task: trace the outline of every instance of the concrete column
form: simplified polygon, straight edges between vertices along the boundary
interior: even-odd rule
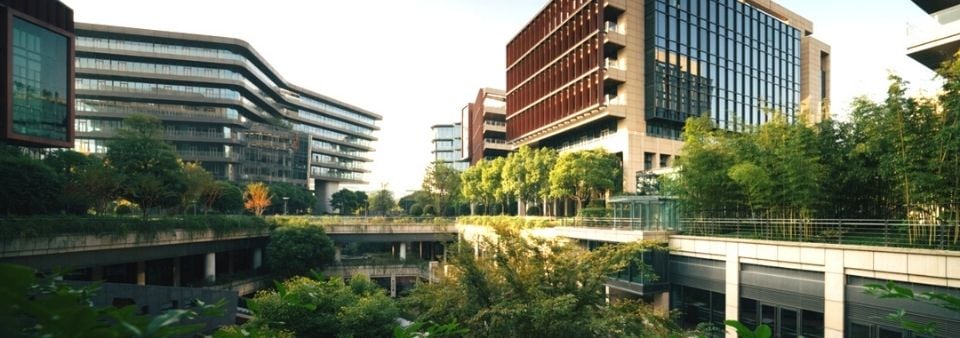
[[[401,261],[405,261],[406,259],[406,255],[407,247],[406,242],[401,242],[400,245],[399,253],[399,257]]]
[[[146,262],[144,261],[139,261],[135,264],[137,264],[137,273],[136,275],[137,285],[146,285]]]
[[[395,274],[391,274],[390,279],[390,294],[392,298],[396,298],[397,296],[397,286],[396,282],[397,282],[396,276]]]
[[[210,282],[214,282],[216,277],[216,253],[207,253],[205,259],[205,269],[204,276],[205,280]]]
[[[423,242],[421,241],[419,241],[419,254],[418,258],[422,260],[423,258]]]
[[[103,266],[95,266],[91,268],[91,280],[94,281],[102,281],[103,279],[103,273],[104,269]]]
[[[608,285],[604,285],[604,289],[605,299],[606,304],[610,304],[610,288]]]
[[[727,242],[726,247],[725,284],[725,320],[738,320],[739,308],[739,266],[738,244]],[[731,326],[726,326],[726,338],[737,338],[738,336],[735,330]]]
[[[336,263],[341,263],[342,261],[342,247],[340,246],[335,246],[335,256],[334,258]]]
[[[262,264],[262,248],[255,248],[253,252],[253,269],[257,269],[261,268]]]
[[[654,295],[653,303],[654,309],[663,313],[669,313],[670,309],[669,298],[670,295],[669,292],[662,292],[662,293]]]
[[[845,314],[844,310],[845,294],[844,250],[838,250],[826,249],[825,254],[824,285],[824,337],[830,338],[835,337],[839,338],[844,336],[844,322]]]
[[[173,281],[172,286],[179,287],[181,283],[181,275],[182,271],[181,264],[181,257],[174,257],[173,260],[173,269],[172,267],[173,277],[172,276]]]

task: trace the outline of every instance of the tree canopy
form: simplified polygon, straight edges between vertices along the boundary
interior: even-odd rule
[[[181,197],[187,189],[177,154],[172,146],[161,140],[162,124],[158,118],[146,115],[132,115],[124,120],[123,127],[118,129],[116,137],[108,142],[106,158],[110,165],[116,169],[121,181],[121,197],[136,203],[141,207],[144,218],[153,207],[173,207],[179,205],[182,201]]]

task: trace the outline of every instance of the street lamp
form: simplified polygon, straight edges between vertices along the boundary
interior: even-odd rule
[[[288,215],[287,202],[289,199],[289,197],[283,197],[284,205],[284,215]]]

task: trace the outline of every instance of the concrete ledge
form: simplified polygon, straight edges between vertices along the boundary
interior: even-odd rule
[[[180,229],[169,231],[162,231],[152,235],[150,234],[133,233],[122,235],[71,235],[51,237],[16,239],[5,241],[0,241],[0,258],[5,258],[57,254],[74,252],[116,249],[127,249],[148,246],[158,246],[254,238],[269,236],[269,230],[265,229],[261,230],[233,231],[226,234],[218,234],[212,230],[200,231],[188,231]]]

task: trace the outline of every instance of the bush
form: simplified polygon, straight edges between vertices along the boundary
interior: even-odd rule
[[[423,207],[423,216],[435,216],[437,213],[434,207],[433,206],[428,204]]]
[[[537,206],[528,206],[526,210],[526,215],[537,215],[541,214],[541,211],[539,207]]]
[[[267,258],[269,266],[278,273],[289,276],[306,273],[312,269],[320,270],[334,259],[334,244],[321,227],[317,226],[300,226],[292,225],[278,228],[272,232],[270,242],[267,248]]]
[[[0,214],[31,215],[47,213],[57,210],[63,189],[61,180],[54,171],[41,162],[22,155],[12,155],[7,157],[5,153],[0,159],[0,202]]]
[[[578,215],[581,217],[608,217],[611,213],[611,209],[601,208],[583,208]]]
[[[588,204],[586,208],[605,208],[605,201],[601,200],[593,199]]]
[[[410,209],[409,214],[412,216],[421,216],[424,212],[423,207],[419,204],[414,204],[410,206]]]

